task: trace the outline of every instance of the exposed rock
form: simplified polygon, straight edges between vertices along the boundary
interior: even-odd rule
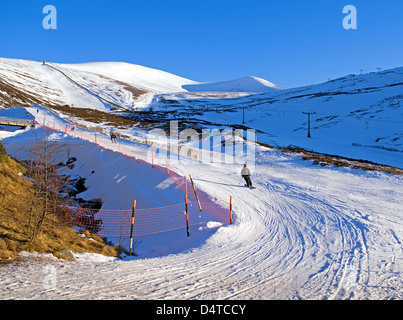
[[[63,259],[69,261],[76,261],[75,257],[74,256],[71,251],[65,248],[62,249],[57,251],[56,251],[52,254],[56,257],[60,259]]]

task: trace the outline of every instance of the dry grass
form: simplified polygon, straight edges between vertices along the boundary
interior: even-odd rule
[[[296,147],[284,147],[280,149],[284,152],[291,152],[300,155],[303,160],[310,160],[316,165],[326,166],[343,167],[349,167],[355,169],[360,169],[368,171],[379,171],[388,173],[396,175],[403,175],[403,169],[386,165],[374,163],[374,162],[363,160],[359,160],[342,157],[333,155],[310,152],[304,149]]]
[[[0,104],[5,108],[13,107],[18,105],[19,106],[30,106],[35,104],[42,103],[37,97],[33,96],[28,93],[18,89],[14,85],[10,84],[3,79],[0,79]]]
[[[31,181],[21,176],[25,169],[10,158],[0,163],[0,263],[10,262],[18,258],[18,253],[22,251],[46,253],[55,253],[64,248],[76,253],[86,252],[90,252],[102,254],[108,256],[117,256],[116,249],[107,245],[104,240],[87,232],[85,237],[78,235],[76,231],[63,225],[63,223],[56,214],[47,215],[40,232],[31,242],[30,239],[30,229],[29,225],[30,213],[30,198],[32,190]]]
[[[49,108],[57,113],[61,112],[66,115],[70,118],[81,119],[96,124],[103,124],[112,126],[116,128],[125,128],[130,127],[136,124],[136,122],[132,120],[122,117],[113,113],[109,113],[93,109],[85,108],[79,108],[67,106],[53,106]]]

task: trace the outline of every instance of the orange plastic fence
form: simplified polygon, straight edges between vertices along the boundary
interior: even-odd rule
[[[73,207],[65,207],[65,211],[66,221],[72,226],[80,230],[88,230],[93,233],[103,236],[118,236],[125,237],[130,236],[131,231],[132,213],[132,208],[125,210],[92,209]],[[232,223],[232,213],[229,203],[220,203],[213,202],[207,194],[196,189],[192,182],[191,177],[182,176],[170,169],[167,160],[164,167],[159,165],[151,164],[157,170],[165,171],[179,188],[186,194],[189,200],[187,208],[188,210],[189,226],[202,225],[210,221],[218,221],[224,224]],[[165,232],[182,228],[186,228],[186,203],[179,204],[157,208],[139,209],[135,210],[133,230],[133,236],[139,236]],[[120,143],[111,140],[109,135],[79,128],[48,126],[49,129],[61,131],[73,136],[96,143],[103,148],[119,152],[128,157],[140,161],[147,158],[150,155],[145,152],[136,151]],[[125,140],[125,144],[131,142]]]
[[[92,209],[73,207],[65,207],[65,220],[70,226],[82,231],[87,230],[92,233],[104,236],[129,237],[131,234],[132,210],[120,210]],[[185,203],[156,208],[136,209],[134,215],[133,236],[141,236],[181,229],[186,229],[186,214]],[[225,222],[210,213],[219,210],[223,215],[223,210],[219,205],[212,203],[200,203],[206,210],[200,211],[198,206],[192,203],[188,205],[188,210],[189,226],[201,225],[205,225],[210,221],[214,221],[221,220],[220,222],[225,223],[229,220],[229,208],[226,212],[227,218]]]

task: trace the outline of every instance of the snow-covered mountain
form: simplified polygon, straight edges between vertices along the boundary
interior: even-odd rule
[[[197,82],[163,71],[138,65],[121,62],[92,62],[94,63],[70,64],[52,64],[56,67],[64,71],[68,71],[73,75],[78,76],[83,73],[88,75],[88,73],[98,75],[102,77],[107,77],[119,82],[123,82],[147,92],[174,92],[183,91],[182,87],[186,85],[192,85],[197,84]]]
[[[195,83],[195,82],[163,71],[132,64],[117,62],[106,62],[75,64],[64,64],[50,63],[0,58],[0,104],[9,107],[21,105],[25,106],[34,104],[71,105],[78,107],[97,109],[105,111],[115,107],[127,109],[132,108],[138,98],[144,94],[183,91],[182,85]]]
[[[276,89],[280,88],[267,80],[256,77],[251,76],[247,76],[239,79],[229,81],[215,82],[196,84],[183,85],[182,87],[188,91],[193,92],[242,92],[259,93],[270,92]]]
[[[258,141],[281,147],[294,146],[318,152],[398,166],[403,166],[403,98],[403,67],[360,75],[350,75],[319,84],[304,87],[278,90],[274,89],[267,93],[247,95],[242,97],[221,99],[218,95],[213,99],[207,96],[206,92],[198,92],[199,98],[192,93],[172,94],[163,94],[150,105],[154,110],[160,110],[179,117],[194,119],[194,123],[202,122],[225,126],[242,126],[255,129],[258,133]],[[310,123],[311,139],[307,138],[308,132],[308,123]],[[307,113],[311,113],[309,119]]]
[[[22,106],[29,106],[34,104],[67,105],[106,111],[117,108],[130,110],[134,108],[145,108],[152,102],[155,94],[195,91],[201,91],[205,85],[210,91],[247,92],[265,92],[275,86],[269,82],[260,78],[249,77],[224,83],[204,84],[160,70],[123,62],[99,62],[75,64],[64,64],[0,58],[0,105],[7,107]]]

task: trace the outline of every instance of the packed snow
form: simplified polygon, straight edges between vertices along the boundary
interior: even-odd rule
[[[193,228],[189,239],[183,230],[143,237],[136,248],[138,256],[113,259],[91,254],[75,254],[78,262],[68,262],[49,256],[23,252],[24,261],[0,266],[0,299],[252,299],[403,299],[402,205],[403,201],[402,177],[383,173],[341,168],[315,166],[295,155],[282,153],[276,149],[268,149],[256,146],[252,180],[256,190],[246,189],[240,175],[242,165],[234,163],[188,161],[185,165],[180,162],[171,164],[171,169],[183,175],[191,173],[197,187],[217,201],[226,201],[233,195],[234,225],[220,225],[212,221],[201,228]],[[132,201],[134,194],[140,194],[146,207],[155,201],[164,204],[180,201],[181,192],[168,183],[168,189],[154,187],[167,179],[147,162],[130,159],[118,152],[97,146],[70,133],[54,132],[51,138],[65,147],[70,156],[77,156],[76,173],[88,178],[89,189],[81,196],[103,198],[105,209],[119,209]],[[10,154],[17,157],[27,157],[27,147],[42,130],[41,129],[17,130],[12,137],[8,132],[2,142]],[[66,122],[45,109],[35,107],[26,109],[41,122]],[[149,146],[121,140],[127,151],[142,154],[148,150]],[[17,108],[7,113],[25,114],[25,108]],[[49,275],[53,275],[53,285],[48,283]]]

